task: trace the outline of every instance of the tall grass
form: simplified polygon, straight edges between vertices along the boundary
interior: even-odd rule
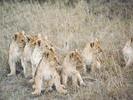
[[[2,92],[1,93],[1,97],[5,97],[13,99],[16,97],[19,99],[24,98],[32,99],[29,95],[31,91],[26,89],[30,87],[21,87],[21,82],[19,82],[19,85],[11,87],[10,84],[5,84],[9,79],[4,75],[7,74],[7,69],[9,68],[8,63],[8,50],[12,35],[16,32],[24,30],[28,34],[36,34],[40,33],[47,36],[56,46],[61,54],[77,48],[81,51],[87,42],[95,38],[100,38],[102,46],[104,50],[103,63],[103,67],[101,71],[96,73],[87,74],[84,76],[90,76],[97,80],[95,82],[91,82],[87,79],[84,79],[87,84],[87,87],[76,90],[72,88],[73,89],[68,89],[70,93],[69,95],[65,96],[60,95],[56,93],[52,93],[49,98],[60,99],[73,99],[78,100],[76,99],[83,100],[127,100],[133,99],[132,95],[133,91],[132,86],[133,86],[132,69],[130,72],[123,70],[124,64],[121,53],[121,50],[124,45],[126,40],[132,36],[133,36],[133,22],[132,1],[123,2],[118,0],[114,1],[108,0],[86,0],[88,1],[82,0],[63,0],[65,1],[59,0],[46,0],[44,3],[40,0],[35,1],[31,0],[27,1],[23,0],[20,2],[11,1],[6,2],[2,2],[0,8],[0,48],[0,80],[1,82],[0,87],[5,87],[5,85],[10,86],[10,87],[5,89],[1,88]],[[9,93],[5,92],[12,88],[15,90]],[[41,99],[46,97],[44,93],[44,96],[38,97]],[[66,41],[69,44],[66,48]],[[22,92],[20,91],[16,91],[22,88]]]

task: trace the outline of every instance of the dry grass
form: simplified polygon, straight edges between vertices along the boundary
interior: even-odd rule
[[[108,2],[105,0],[100,0],[97,3],[96,0],[92,0],[88,3],[82,0],[77,0],[73,4],[74,8],[68,1],[70,0],[65,0],[65,3],[60,0],[52,4],[54,0],[49,2],[45,2],[40,5],[39,2],[29,2],[31,3],[25,1],[20,3],[18,2],[14,3],[4,2],[0,7],[0,38],[1,36],[0,43],[0,99],[5,100],[12,100],[17,99],[15,100],[32,99],[44,99],[65,100],[69,100],[67,99],[74,100],[133,100],[132,92],[133,94],[133,69],[129,70],[123,70],[124,63],[121,54],[121,49],[124,45],[126,40],[133,35],[133,20],[132,3],[124,2],[114,2],[112,1]],[[93,77],[97,80],[93,82],[86,78],[84,80],[87,86],[79,89],[70,88],[68,89],[69,93],[68,95],[61,95],[55,92],[48,94],[44,94],[39,97],[33,97],[30,92],[33,91],[30,86],[25,79],[20,76],[15,77],[6,77],[7,71],[9,67],[7,63],[8,59],[8,48],[10,43],[11,37],[13,33],[18,31],[24,30],[28,34],[30,33],[35,34],[40,33],[48,36],[53,43],[58,47],[59,53],[63,54],[73,49],[77,48],[82,51],[82,49],[87,42],[96,37],[102,41],[102,46],[105,52],[103,58],[104,62],[103,64],[103,68],[100,72],[88,74],[82,77]],[[65,45],[66,41],[68,44],[67,48]]]

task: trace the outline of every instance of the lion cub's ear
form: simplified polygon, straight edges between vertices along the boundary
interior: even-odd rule
[[[54,52],[53,48],[50,48],[50,51],[54,53]]]
[[[46,57],[48,58],[49,57],[49,53],[46,53]]]
[[[75,52],[78,53],[78,51],[79,50],[75,49]]]
[[[74,56],[74,52],[73,51],[70,55],[70,59],[71,58]]]
[[[96,38],[95,40],[97,44],[100,44],[100,41]]]
[[[37,35],[39,39],[40,38],[43,36],[40,34]]]
[[[41,44],[41,40],[38,40],[37,43],[38,46],[42,45]]]
[[[133,41],[133,36],[131,39],[131,44]]]
[[[48,37],[46,36],[43,38],[46,40],[48,40]]]
[[[16,40],[18,36],[18,35],[19,34],[15,33],[12,38],[14,39],[12,40],[15,40],[16,42]]]
[[[24,31],[20,32],[24,35],[25,35],[25,32]]]
[[[94,46],[94,42],[91,42],[90,45],[91,48],[95,47]]]
[[[26,37],[26,41],[28,42],[32,39],[31,38],[28,34]]]
[[[47,59],[49,56],[49,52],[45,52],[44,55]]]

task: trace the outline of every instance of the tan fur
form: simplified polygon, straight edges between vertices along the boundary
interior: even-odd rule
[[[88,69],[92,69],[94,72],[95,68],[97,69],[102,68],[99,66],[101,66],[99,61],[97,59],[98,56],[102,51],[101,47],[100,42],[97,38],[96,40],[88,43],[83,50],[82,55],[83,58],[85,63],[86,63],[86,69],[88,72]]]
[[[31,58],[35,45],[35,43],[38,38],[38,36],[36,35],[30,35],[25,38],[27,38],[26,43],[26,47],[25,45],[24,51],[22,56],[21,61],[24,71],[24,73],[25,77],[26,77],[30,76],[31,72]]]
[[[127,41],[122,51],[123,53],[124,59],[126,64],[126,68],[132,65],[133,63],[133,49],[132,45],[133,39],[132,38],[128,41]]]
[[[35,83],[34,85],[35,91],[31,94],[38,95],[41,93],[42,88],[42,84],[46,84],[49,85],[44,87],[52,87],[53,83],[55,85],[56,89],[59,93],[67,93],[65,92],[67,91],[62,88],[65,86],[61,85],[60,81],[60,77],[58,73],[56,68],[58,68],[55,66],[58,66],[58,61],[56,57],[56,55],[53,48],[48,46],[47,44],[43,45],[45,44],[41,45],[40,43],[42,43],[42,41],[40,41],[39,46],[42,46],[43,56],[42,60],[40,62],[39,66],[37,68],[35,76]]]
[[[80,74],[80,71],[84,69],[84,65],[82,61],[81,57],[78,51],[76,50],[71,52],[64,58],[63,65],[61,74],[62,76],[62,81],[63,85],[67,86],[65,85],[67,85],[68,77],[71,77],[72,78],[72,82],[74,86],[79,87],[80,84],[81,85],[85,85],[85,83],[84,83]],[[79,81],[79,85],[78,84]]]
[[[40,61],[41,60],[44,53],[46,49],[44,48],[49,47],[50,47],[50,44],[47,38],[42,38],[44,37],[40,34],[38,34],[38,38],[35,42],[34,45],[35,43],[35,47],[31,56],[32,72],[32,79],[29,81],[31,82],[35,81],[34,80],[35,73],[38,65]]]
[[[98,56],[95,61],[95,62],[92,63],[92,67],[91,70],[92,72],[96,72],[101,69],[101,66],[102,62]]]
[[[24,32],[17,32],[19,33],[15,33],[13,37],[12,41],[10,45],[9,52],[9,62],[10,70],[10,74],[8,74],[8,76],[15,75],[16,75],[16,62],[20,61],[20,60],[22,56],[23,50],[26,42],[25,41],[25,36]]]

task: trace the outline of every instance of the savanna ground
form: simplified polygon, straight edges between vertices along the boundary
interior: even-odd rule
[[[124,70],[124,65],[123,56],[121,55],[121,51],[127,39],[133,36],[133,4],[132,0],[18,0],[20,2],[16,2],[17,0],[1,0],[0,3],[0,100],[33,100],[31,99],[40,100],[133,100],[133,68],[128,69]],[[68,88],[68,95],[63,95],[59,94],[55,91],[50,93],[42,93],[42,95],[38,97],[35,97],[31,95],[32,90],[31,85],[27,82],[28,80],[24,78],[19,73],[17,76],[9,77],[5,76],[9,73],[8,56],[8,50],[12,35],[16,32],[24,30],[28,34],[35,34],[40,33],[47,36],[53,43],[57,48],[60,54],[64,54],[69,51],[77,48],[81,51],[87,42],[96,37],[100,39],[104,51],[103,60],[103,67],[101,71],[96,73],[89,73],[83,76],[84,80],[87,85],[86,87],[81,87],[80,89],[76,89],[72,87]],[[93,81],[86,77],[91,77],[95,79],[95,81]],[[65,45],[67,41],[68,45],[66,47]]]

